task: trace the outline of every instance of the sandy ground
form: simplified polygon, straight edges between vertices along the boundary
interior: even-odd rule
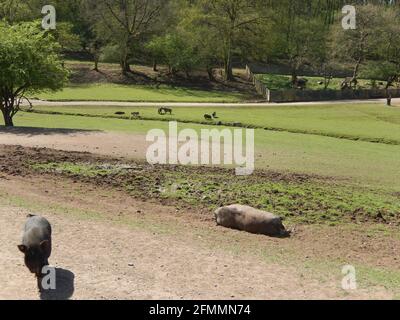
[[[340,288],[340,280],[334,278],[322,281],[315,275],[311,275],[304,270],[287,265],[269,262],[244,250],[238,243],[236,255],[226,248],[230,241],[243,241],[243,245],[252,241],[279,245],[279,239],[243,234],[244,240],[234,240],[238,232],[231,230],[222,230],[208,222],[196,221],[190,222],[191,212],[176,215],[175,208],[137,201],[125,195],[108,190],[92,189],[82,185],[44,179],[23,178],[0,175],[0,189],[4,191],[0,198],[0,244],[1,286],[0,299],[206,299],[332,299],[336,298],[357,299],[375,298],[380,299],[390,299],[393,295],[384,289],[375,288],[347,293]],[[33,212],[26,207],[42,207],[33,211],[47,217],[53,225],[53,254],[49,262],[57,268],[57,289],[40,296],[37,291],[35,278],[24,268],[22,255],[17,249],[26,215]],[[84,214],[90,210],[105,213],[91,218]],[[207,232],[222,235],[224,238],[203,237]],[[7,202],[16,194],[22,205]],[[68,210],[55,214],[56,208],[68,205]],[[161,233],[154,225],[160,225],[170,231]],[[124,223],[117,223],[114,216],[124,216]]]
[[[108,132],[54,129],[16,128],[4,129],[0,131],[0,144],[7,145],[20,145],[26,147],[44,147],[59,150],[84,152],[88,152],[103,155],[108,155],[117,157],[132,158],[145,158],[147,148],[151,143],[146,142],[146,135],[136,134],[129,134]]]
[[[333,103],[336,104],[351,104],[386,103],[386,99],[372,99],[368,100],[351,100],[325,101],[309,102],[275,103],[258,102],[246,103],[196,103],[164,102],[129,102],[107,101],[55,101],[35,100],[31,100],[32,106],[106,106],[147,107],[157,107],[161,106],[170,107],[228,107],[269,107],[282,106],[305,105],[328,105]],[[394,98],[392,102],[394,106],[400,104],[400,98]],[[28,106],[26,100],[22,105]]]
[[[57,150],[83,152],[87,152],[100,155],[131,159],[146,159],[146,155],[148,148],[153,142],[146,142],[146,135],[134,133],[124,133],[100,131],[91,131],[68,129],[23,128],[0,128],[0,145],[19,145],[25,147],[31,147],[48,148]],[[216,143],[210,142],[210,148]],[[256,156],[260,153],[256,152]]]

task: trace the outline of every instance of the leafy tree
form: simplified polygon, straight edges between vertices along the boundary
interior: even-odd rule
[[[319,60],[318,64],[322,67],[325,53],[324,50],[326,36],[328,33],[328,27],[324,21],[324,16],[318,11],[322,10],[312,1],[301,2],[293,0],[283,0],[272,9],[272,26],[269,31],[271,40],[270,45],[273,49],[271,50],[274,59],[287,65],[290,69],[292,80],[292,84],[296,85],[299,72],[304,66],[308,65],[315,64],[317,59]]]
[[[233,80],[233,58],[234,52],[238,49],[238,45],[245,31],[250,30],[254,26],[259,23],[261,18],[257,6],[258,1],[254,0],[198,0],[197,4],[201,10],[202,16],[200,17],[202,24],[208,27],[209,31],[214,33],[215,37],[218,41],[214,44],[220,48],[220,55],[224,64],[225,76],[225,80]]]
[[[198,66],[200,57],[195,52],[196,48],[192,47],[192,42],[182,34],[174,33],[172,34],[167,34],[162,37],[156,37],[148,44],[148,48],[152,53],[153,57],[157,57],[162,62],[168,65],[170,73],[174,75],[179,71],[184,71],[188,77],[189,76],[189,72]]]
[[[131,71],[129,60],[132,54],[132,50],[146,33],[150,33],[155,22],[159,17],[166,1],[160,0],[123,0],[119,1],[105,0],[87,0],[93,12],[98,23],[97,28],[97,36],[103,35],[113,40],[113,42],[119,46],[120,54],[120,63],[122,71],[125,75]]]
[[[392,86],[394,82],[398,82],[400,75],[400,12],[399,8],[389,8],[381,7],[379,10],[381,19],[380,20],[380,24],[376,26],[375,33],[379,35],[377,44],[374,50],[374,61],[367,61],[365,69],[362,74],[368,78],[386,81],[386,89]]]
[[[0,20],[4,20],[11,24],[28,19],[33,19],[32,14],[29,5],[27,1],[21,0],[0,0]]]
[[[62,51],[70,51],[79,50],[81,49],[81,45],[79,36],[73,32],[73,26],[71,23],[65,22],[58,22],[55,30],[49,30],[49,34],[50,32],[54,37],[56,41],[60,44],[61,50]]]
[[[182,4],[178,16],[179,24],[175,27],[180,33],[185,35],[186,41],[191,48],[196,57],[194,62],[197,68],[201,68],[206,70],[211,81],[215,80],[213,73],[214,68],[220,65],[223,55],[219,44],[220,38],[218,34],[214,32],[210,32],[210,28],[204,21],[204,14],[201,7],[187,4],[185,8]]]
[[[379,45],[378,27],[382,22],[380,14],[379,7],[371,4],[363,6],[357,6],[357,29],[344,30],[339,23],[332,28],[331,39],[332,39],[331,48],[334,59],[344,62],[351,63],[353,66],[353,74],[351,82],[356,83],[360,73],[360,69],[367,61],[369,59],[373,58]]]
[[[58,54],[59,46],[51,34],[40,29],[40,26],[36,23],[25,23],[14,26],[10,26],[6,24],[0,24],[0,109],[2,112],[6,126],[13,126],[13,118],[20,108],[21,101],[26,95],[46,90],[57,90],[63,87],[67,77],[67,72],[63,67]]]

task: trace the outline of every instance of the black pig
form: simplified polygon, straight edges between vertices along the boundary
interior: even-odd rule
[[[52,247],[51,240],[52,229],[50,223],[45,218],[33,215],[29,215],[24,228],[22,244],[17,247],[25,255],[25,264],[32,274],[33,272],[39,280],[42,276],[42,268],[49,265],[48,260],[51,254]]]

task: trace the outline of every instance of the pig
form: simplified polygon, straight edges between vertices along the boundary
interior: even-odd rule
[[[32,273],[36,275],[39,285],[39,280],[42,276],[42,268],[49,265],[48,260],[51,254],[52,246],[52,241],[51,237],[52,233],[52,229],[50,223],[43,217],[32,215],[28,215],[26,223],[23,231],[22,244],[17,247],[24,255],[25,264],[30,271]]]
[[[215,216],[217,225],[246,232],[265,235],[273,237],[287,237],[291,234],[287,231],[282,223],[282,219],[268,212],[263,211],[247,206],[236,204],[233,205],[222,207],[215,211]]]

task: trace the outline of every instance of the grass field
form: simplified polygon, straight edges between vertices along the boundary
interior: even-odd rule
[[[62,100],[66,101],[73,100],[86,101],[84,100],[103,101],[115,101],[164,102],[239,102],[250,98],[251,97],[241,93],[192,89],[181,87],[175,87],[164,85],[157,86],[105,84],[91,84],[89,85],[77,85],[66,87],[61,91],[53,93],[46,93],[40,94],[34,97],[46,100]]]
[[[73,107],[34,107],[37,112],[57,112],[70,115],[115,116],[116,111],[124,111],[128,117],[134,111],[139,112],[143,119],[160,120],[173,120],[195,122],[204,122],[204,114],[216,111],[219,118],[213,122],[231,123],[238,122],[245,126],[247,125],[274,130],[296,133],[303,133],[374,142],[378,142],[390,144],[400,144],[400,108],[389,108],[379,104],[366,104],[342,105],[299,106],[292,106],[260,108],[226,108],[222,107],[216,108],[188,108],[182,107],[174,108],[172,116],[159,116],[156,108],[144,107],[140,108],[124,107],[91,106]]]
[[[287,75],[263,74],[258,74],[256,77],[262,82],[271,90],[275,90],[292,89],[291,76]],[[324,90],[324,85],[319,84],[320,81],[324,81],[323,77],[312,77],[302,76],[300,77],[308,80],[306,88],[312,90]],[[335,90],[340,90],[343,78],[332,78],[329,84],[328,89]],[[358,85],[360,89],[367,89],[372,87],[372,83],[371,80],[359,79]],[[379,81],[375,84],[379,87]]]
[[[400,146],[381,143],[375,143],[334,138],[316,134],[305,134],[270,130],[256,129],[255,133],[256,145],[256,167],[288,172],[315,174],[343,178],[349,178],[354,181],[388,190],[400,191],[400,186],[398,182],[400,178]],[[23,112],[18,114],[15,120],[16,125],[23,126],[54,128],[67,128],[93,130],[115,131],[127,133],[146,134],[150,129],[157,128],[167,130],[168,123],[164,121],[152,121],[117,119],[111,119],[92,117],[57,115],[47,115]],[[360,118],[356,123],[359,128],[365,127],[363,134],[368,135],[368,126],[379,123],[379,119],[375,120],[371,117]],[[189,123],[181,123],[179,128],[193,128],[200,131],[205,125]],[[293,123],[308,122],[306,115],[302,118],[298,117]],[[349,121],[347,131],[356,126]],[[394,134],[392,139],[399,139],[398,135]],[[238,118],[243,120],[246,115],[242,115]],[[193,113],[201,111],[191,109]],[[239,108],[236,112],[243,112]],[[372,130],[369,135],[373,137]],[[377,128],[376,135],[380,132]],[[268,113],[269,109],[264,110]]]
[[[348,220],[354,215],[359,219],[374,219],[380,211],[388,221],[398,221],[400,209],[398,202],[400,188],[400,109],[384,107],[380,104],[356,105],[280,106],[266,108],[192,108],[184,107],[174,108],[173,116],[159,116],[155,107],[132,108],[128,107],[87,106],[83,107],[36,107],[35,111],[46,113],[20,112],[14,122],[19,126],[112,131],[143,136],[151,129],[158,128],[168,131],[168,120],[180,120],[179,129],[193,128],[199,131],[204,128],[224,128],[211,121],[207,126],[202,123],[204,114],[216,111],[219,117],[216,121],[237,122],[255,127],[256,168],[272,170],[285,174],[304,174],[318,177],[304,180],[282,178],[277,180],[266,178],[233,179],[219,172],[207,174],[195,171],[163,173],[162,188],[165,192],[162,196],[169,200],[177,198],[191,205],[218,205],[216,190],[223,192],[225,198],[233,202],[238,201],[276,212],[294,221],[305,222],[323,222],[336,223]],[[36,163],[36,169],[45,171],[50,170],[93,177],[107,175],[107,172],[98,172],[97,168],[78,163],[47,163]],[[124,111],[127,115],[138,110],[145,119],[133,120],[115,117],[115,111]],[[148,198],[155,194],[161,185],[156,184],[152,190],[153,178],[148,176],[148,190],[138,189],[140,194],[148,192]],[[167,192],[176,182],[181,185],[179,192],[171,194]]]

